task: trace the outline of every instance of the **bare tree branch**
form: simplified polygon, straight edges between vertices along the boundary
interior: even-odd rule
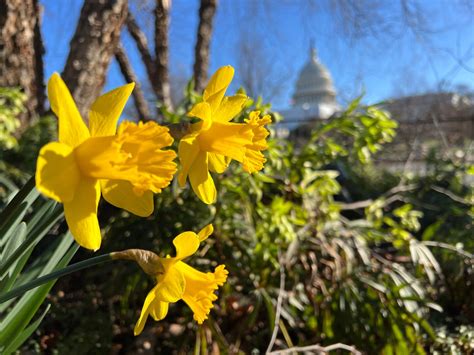
[[[163,102],[166,107],[171,108],[172,104],[170,94],[170,83],[168,66],[169,58],[168,44],[169,14],[171,4],[171,0],[156,0],[155,15],[155,73],[158,84],[157,91],[155,88],[158,100]]]
[[[122,45],[119,43],[116,49],[115,56],[121,70],[123,76],[128,83],[135,82],[135,87],[132,93],[134,100],[136,109],[138,113],[139,119],[143,121],[147,121],[151,119],[151,117],[148,105],[138,80],[136,76],[125,52]]]
[[[217,0],[201,0],[199,12],[199,23],[197,31],[197,39],[195,49],[194,76],[195,90],[200,93],[203,89],[207,80],[207,74],[209,65],[210,47],[213,25],[213,19],[215,15],[217,6]]]
[[[155,63],[154,59],[150,53],[148,46],[147,39],[145,35],[141,30],[138,25],[130,11],[129,11],[126,22],[127,27],[128,31],[134,40],[137,46],[137,48],[140,54],[149,78],[149,79],[154,91],[157,92],[158,84],[155,73]]]

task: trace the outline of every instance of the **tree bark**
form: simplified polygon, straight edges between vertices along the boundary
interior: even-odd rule
[[[195,49],[194,76],[195,90],[200,93],[204,88],[206,84],[209,64],[210,48],[210,44],[213,26],[213,19],[215,15],[217,6],[217,0],[201,0],[199,12],[199,22],[197,32],[197,39]]]
[[[139,116],[139,119],[143,121],[147,121],[151,119],[149,108],[146,100],[137,78],[127,57],[125,51],[120,43],[119,43],[116,49],[115,55],[123,76],[128,83],[135,82],[135,87],[132,93],[137,111]]]
[[[155,15],[155,64],[156,70],[155,75],[159,85],[157,93],[158,100],[162,101],[166,107],[172,107],[170,91],[170,83],[168,67],[169,58],[168,41],[169,17],[169,13],[171,5],[171,0],[156,0]]]
[[[44,51],[40,31],[40,7],[37,0],[0,0],[0,87],[21,87],[27,96],[26,107],[26,112],[19,117],[21,124],[20,130],[24,129],[39,114],[43,114],[44,102],[43,64],[42,57]]]
[[[120,32],[127,15],[127,0],[85,0],[81,12],[76,31],[70,43],[70,50],[62,76],[74,98],[83,118],[87,120],[87,113],[94,100],[99,96],[105,83],[107,70],[114,54],[120,38]]]

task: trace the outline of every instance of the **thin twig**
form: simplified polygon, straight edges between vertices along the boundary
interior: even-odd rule
[[[474,204],[474,203],[471,202],[461,197],[456,195],[450,191],[441,187],[437,186],[432,186],[432,189],[447,196],[453,200],[457,202],[471,206]]]
[[[275,317],[274,327],[271,339],[266,351],[268,354],[272,349],[276,340],[279,329],[279,325],[281,314],[283,297],[285,286],[285,271],[283,263],[283,259],[280,255],[279,259],[280,271],[280,284],[279,291],[276,308]]]
[[[416,189],[418,185],[416,184],[409,184],[407,185],[398,185],[384,193],[380,198],[385,198],[384,206],[387,206],[394,202],[400,200],[404,200],[398,193],[410,191]],[[371,199],[349,203],[339,204],[341,210],[349,210],[365,208],[373,204],[375,200]]]
[[[450,250],[456,252],[461,255],[467,258],[474,259],[474,254],[472,254],[462,249],[458,248],[455,246],[445,243],[433,241],[423,241],[422,244],[428,246],[438,247]]]
[[[267,352],[267,355],[274,355],[289,354],[295,352],[303,352],[314,351],[318,354],[326,354],[331,351],[340,349],[348,351],[353,354],[361,355],[362,353],[355,348],[355,347],[340,343],[336,343],[328,346],[312,345],[301,347],[293,347],[288,349],[273,351],[275,352]]]

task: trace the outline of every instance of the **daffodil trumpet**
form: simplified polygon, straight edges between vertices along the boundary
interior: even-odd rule
[[[241,112],[248,99],[246,95],[238,94],[228,97],[225,93],[233,78],[234,70],[231,66],[223,66],[213,75],[203,94],[203,101],[196,104],[187,115],[201,120],[191,125],[190,132],[180,140],[178,151],[181,167],[178,178],[179,184],[184,187],[188,177],[192,188],[198,197],[207,204],[215,203],[217,195],[215,185],[210,172],[221,173],[225,171],[232,160],[236,160],[242,164],[244,171],[252,173],[263,169],[266,160],[262,153],[268,146],[266,140],[269,133],[264,126],[272,121],[268,114],[260,118],[260,112],[256,111],[251,113],[244,123],[234,123],[230,121]]]
[[[208,238],[213,231],[213,225],[207,225],[198,234],[189,231],[180,234],[172,240],[176,250],[176,256],[163,258],[149,251],[134,249],[111,253],[112,259],[120,259],[135,260],[144,271],[156,280],[156,285],[147,295],[138,321],[134,330],[135,335],[140,334],[144,328],[147,319],[150,314],[154,320],[158,321],[166,317],[170,303],[174,303],[181,299],[190,307],[194,314],[194,319],[200,324],[206,320],[217,296],[213,293],[226,282],[228,272],[223,264],[218,266],[212,272],[202,273],[182,261],[196,252],[201,242]]]
[[[63,203],[66,221],[74,238],[81,246],[96,251],[101,245],[101,235],[97,215],[97,208],[101,194],[111,204],[142,217],[150,215],[153,210],[153,193],[158,193],[170,183],[176,170],[176,165],[173,161],[177,155],[171,150],[162,150],[172,144],[173,140],[167,129],[153,122],[144,123],[122,122],[117,131],[117,124],[121,113],[134,87],[134,83],[124,85],[101,96],[92,105],[89,114],[89,128],[84,122],[67,87],[59,75],[55,72],[48,83],[48,95],[52,109],[58,118],[59,134],[59,141],[47,144],[41,150],[37,161],[36,178],[36,187],[44,195],[57,201]]]

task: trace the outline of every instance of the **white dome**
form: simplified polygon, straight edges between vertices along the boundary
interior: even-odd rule
[[[316,54],[316,50],[313,47],[310,52],[310,58],[301,71],[296,84],[296,89],[293,97],[295,106],[301,106],[305,104],[316,105],[323,103],[330,104],[335,104],[335,100],[336,92],[333,85],[331,77],[329,72],[323,64],[319,62]]]

